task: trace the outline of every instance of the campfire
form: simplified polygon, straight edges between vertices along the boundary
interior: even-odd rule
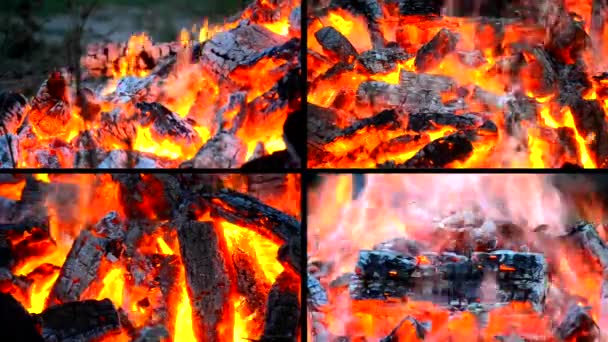
[[[128,42],[94,44],[87,47],[81,59],[82,72],[64,68],[52,73],[30,100],[16,92],[5,92],[0,96],[2,132],[0,140],[0,162],[3,167],[60,168],[82,167],[105,168],[165,168],[184,167],[207,168],[237,168],[249,161],[263,160],[272,162],[282,168],[298,167],[300,163],[298,133],[288,122],[287,117],[300,116],[300,7],[297,1],[256,0],[243,12],[219,25],[202,24],[181,32],[178,41],[167,43],[155,43],[144,33],[133,35]]]
[[[494,168],[524,167],[543,168],[574,167],[595,168],[608,166],[608,75],[604,72],[608,66],[602,58],[608,52],[604,44],[608,31],[604,24],[606,9],[603,1],[544,0],[540,1],[515,0],[443,1],[372,0],[366,1],[319,0],[312,3],[308,21],[308,163],[310,167],[447,168],[489,167]]]
[[[4,339],[18,341],[209,341],[279,340],[292,341],[299,339],[300,291],[300,179],[295,175],[264,174],[247,176],[142,174],[56,175],[3,175],[0,180],[1,225],[0,252],[0,304]]]
[[[591,220],[602,219],[606,203],[592,201],[591,191],[579,196],[556,185],[555,179],[542,175],[455,175],[441,174],[427,175],[410,174],[406,175],[366,175],[363,184],[346,175],[325,177],[317,188],[309,191],[308,238],[308,338],[315,341],[608,341],[608,284],[606,277],[608,259],[607,228]],[[607,178],[602,176],[597,178],[606,190]],[[575,179],[568,175],[568,183]]]

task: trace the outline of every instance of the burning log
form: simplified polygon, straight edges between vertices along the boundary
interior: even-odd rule
[[[289,271],[284,271],[278,276],[269,293],[264,329],[264,333],[261,339],[263,341],[292,340],[297,339],[300,316],[300,281]]]
[[[191,123],[182,119],[176,114],[172,112],[162,105],[158,103],[150,103],[142,102],[135,105],[140,111],[139,123],[144,127],[151,126],[152,137],[158,140],[171,139],[181,145],[196,145],[200,144],[200,137],[194,130]]]
[[[588,145],[595,155],[599,165],[604,165],[608,159],[608,123],[604,120],[605,116],[602,107],[597,101],[591,100],[585,100],[579,97],[570,102],[571,110],[577,129],[583,137],[593,137],[592,142]]]
[[[366,71],[373,74],[384,74],[395,70],[398,62],[403,62],[412,57],[400,48],[380,48],[366,51],[358,56],[357,60]]]
[[[283,44],[287,41],[282,37],[257,24],[251,24],[247,25],[240,25],[236,28],[227,32],[220,32],[203,45],[200,62],[213,73],[223,78],[240,66],[250,66],[249,61],[256,62],[256,55],[266,49]]]
[[[315,37],[322,46],[326,53],[332,56],[334,56],[341,61],[350,63],[354,61],[358,54],[356,50],[346,37],[345,37],[337,30],[330,26],[321,29],[315,33]]]
[[[398,0],[397,2],[399,5],[399,11],[401,15],[409,16],[410,15],[439,15],[443,4],[441,0],[432,0],[428,1],[424,0]]]
[[[31,102],[31,108],[28,114],[28,120],[31,125],[37,129],[49,135],[65,132],[66,127],[71,118],[71,114],[68,101],[68,90],[67,83],[63,75],[59,72],[53,72],[50,76],[43,84],[36,95]]]
[[[233,266],[236,272],[236,282],[239,294],[243,295],[245,299],[243,304],[246,308],[247,316],[251,318],[255,323],[255,328],[250,333],[255,336],[259,336],[263,331],[264,318],[260,313],[265,312],[266,308],[266,295],[271,288],[260,280],[265,276],[259,272],[259,265],[255,265],[250,259],[251,258],[248,254],[237,248],[233,255]],[[252,250],[250,246],[246,246],[246,249]]]
[[[557,327],[555,331],[557,337],[561,340],[565,341],[573,339],[584,338],[587,340],[592,341],[598,339],[600,335],[599,327],[596,324],[588,311],[589,309],[578,305],[574,305],[569,308],[565,318]]]
[[[456,161],[464,161],[470,156],[473,151],[473,146],[469,138],[464,134],[459,132],[450,135],[446,137],[435,140],[428,144],[411,158],[403,164],[397,165],[393,162],[389,162],[379,167],[385,167],[390,166],[394,167],[417,168],[442,168]]]
[[[192,162],[194,168],[229,168],[234,167],[239,164],[245,159],[247,148],[242,140],[232,133],[220,131],[203,145],[194,157]]]
[[[178,238],[182,257],[185,269],[189,295],[192,303],[193,311],[194,330],[197,337],[209,341],[220,341],[225,339],[232,340],[232,329],[224,329],[234,324],[234,307],[230,301],[231,280],[229,275],[235,273],[229,271],[230,267],[225,258],[227,247],[222,233],[214,227],[213,222],[204,222],[188,221],[178,224]]]
[[[25,118],[25,108],[28,101],[22,94],[4,91],[0,93],[0,120],[4,134],[16,134],[18,129],[22,124]]]
[[[75,241],[61,270],[59,277],[55,283],[47,300],[47,305],[51,306],[79,300],[81,295],[94,281],[98,279],[102,264],[105,257],[111,254],[109,248],[112,243],[122,238],[122,228],[116,212],[112,212],[102,219],[92,230],[83,230]]]
[[[287,242],[293,237],[299,236],[300,232],[300,226],[296,219],[262,203],[253,197],[232,191],[228,190],[223,190],[217,194],[208,194],[202,196],[207,200],[213,216],[218,216],[234,224],[252,229],[261,235],[274,241]]]
[[[417,72],[424,72],[436,67],[445,56],[455,50],[459,37],[458,35],[447,29],[443,28],[426,44],[421,47],[416,54],[415,65]]]
[[[92,300],[88,300],[63,304],[51,307],[38,316],[41,322],[42,336],[47,340],[72,341],[84,340],[88,340],[105,336],[113,332],[119,332],[120,324],[118,313],[112,302],[108,298],[100,301]]]
[[[473,129],[482,125],[484,120],[472,113],[459,115],[444,113],[411,113],[409,117],[407,129],[415,132],[419,132],[436,129],[436,125],[443,126],[449,126],[459,130]]]
[[[513,301],[529,301],[538,310],[542,312],[548,284],[548,274],[547,265],[542,254],[526,253],[518,253],[510,251],[497,251],[490,253],[474,253],[472,258],[445,252],[441,254],[424,253],[414,257],[387,250],[378,250],[374,251],[360,251],[355,274],[351,280],[349,288],[351,298],[359,300],[409,296],[418,300],[430,300],[447,305],[459,305],[463,303],[476,303],[480,298],[484,274],[495,275],[497,287],[495,300],[498,304]]]

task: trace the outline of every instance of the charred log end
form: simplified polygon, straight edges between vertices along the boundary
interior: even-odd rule
[[[261,341],[275,341],[276,339],[285,340],[293,340],[298,337],[300,321],[300,278],[291,271],[285,271],[277,277],[275,282],[272,286],[268,296],[267,309],[263,336]]]
[[[458,161],[465,161],[473,152],[473,146],[470,140],[462,133],[457,133],[446,137],[438,139],[427,145],[413,157],[405,163],[406,167],[440,168],[444,167],[453,162]]]
[[[457,44],[459,39],[459,35],[443,27],[429,42],[421,47],[416,54],[415,65],[417,72],[425,72],[439,65],[444,57],[455,50]]]
[[[350,63],[354,61],[358,54],[355,48],[345,36],[333,27],[329,26],[321,29],[315,33],[315,37],[326,53],[342,61]]]

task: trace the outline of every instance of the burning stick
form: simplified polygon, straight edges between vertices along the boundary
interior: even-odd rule
[[[234,324],[234,307],[230,301],[232,286],[230,276],[234,271],[230,272],[230,266],[224,256],[227,252],[227,247],[222,232],[216,228],[212,222],[204,222],[188,221],[178,224],[178,236],[181,253],[185,269],[189,295],[193,308],[194,331],[197,337],[211,342],[215,341],[232,340],[232,328]]]

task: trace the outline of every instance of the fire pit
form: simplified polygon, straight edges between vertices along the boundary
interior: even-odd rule
[[[591,223],[591,219],[602,219],[606,203],[592,202],[592,192],[587,192],[584,200],[574,192],[556,187],[553,177],[538,175],[464,175],[444,174],[426,175],[410,174],[406,175],[366,175],[364,185],[345,176],[326,176],[318,188],[309,191],[308,242],[308,332],[310,341],[350,341],[354,340],[393,341],[606,341],[608,324],[607,233],[605,226]],[[600,182],[605,190],[608,178],[599,176],[592,180]],[[565,176],[571,184],[575,177]]]
[[[606,12],[604,1],[543,0],[459,1],[378,0],[362,1],[321,0],[313,2],[308,21],[308,165],[317,168],[344,167],[415,168],[485,167],[498,168],[520,167],[553,168],[577,166],[587,168],[606,167],[608,158],[607,85],[606,63],[599,57],[606,54],[603,43],[606,32],[603,22]]]
[[[247,176],[143,174],[102,174],[98,175],[2,175],[0,181],[0,230],[0,307],[3,338],[16,341],[189,341],[296,340],[300,334],[300,268],[299,179],[296,175],[253,175]],[[280,203],[275,209],[264,203]]]
[[[183,30],[177,42],[155,43],[143,33],[132,36],[128,42],[89,45],[81,59],[82,71],[54,71],[30,100],[15,92],[5,92],[0,95],[2,134],[0,141],[0,163],[2,167],[62,168],[81,167],[106,168],[173,168],[177,167],[212,168],[237,168],[249,161],[263,160],[276,168],[299,168],[301,148],[305,139],[288,119],[304,121],[300,109],[300,1],[256,0],[242,12],[219,26],[209,26],[206,22],[193,32]]]

